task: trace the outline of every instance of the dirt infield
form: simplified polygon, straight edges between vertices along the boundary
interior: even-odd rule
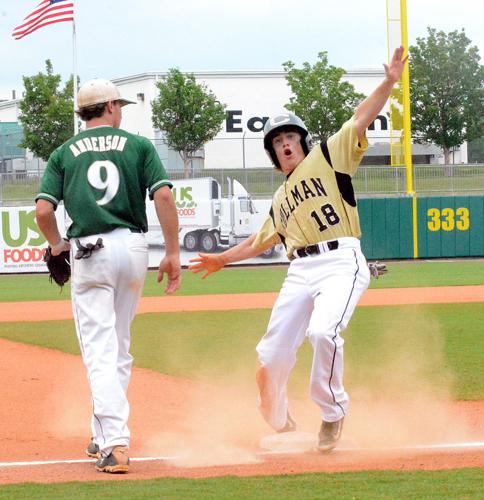
[[[198,296],[172,296],[146,297],[142,298],[137,313],[162,312],[198,311],[207,310],[234,310],[272,307],[278,293],[260,293],[254,294],[246,293],[241,294],[206,295]],[[360,301],[358,306],[397,305],[478,302],[484,302],[484,284],[475,286],[399,288],[391,289],[373,289],[367,290]],[[38,321],[72,319],[71,305],[70,300],[62,301],[8,302],[0,303],[0,322],[21,321]]]
[[[311,452],[287,455],[261,454],[258,440],[269,432],[258,414],[255,403],[255,384],[251,379],[237,388],[202,384],[135,368],[130,389],[132,445],[131,456],[137,458],[154,457],[158,460],[133,461],[130,473],[122,477],[97,473],[82,453],[89,437],[90,399],[84,368],[79,357],[37,347],[0,340],[1,363],[0,414],[2,425],[0,429],[0,483],[143,479],[159,477],[205,477],[227,475],[256,475],[369,470],[384,470],[446,469],[462,467],[484,467],[484,401],[454,402],[425,402],[426,412],[411,405],[406,409],[396,400],[374,408],[376,415],[370,416],[364,399],[354,398],[351,415],[345,426],[344,438],[339,449],[327,455]],[[229,309],[271,307],[276,294],[244,295],[244,301],[236,296],[225,296],[222,304],[220,296],[143,298],[139,312]],[[395,289],[369,290],[360,305],[484,301],[484,287],[455,287],[431,289],[405,289],[405,294]],[[50,302],[39,305],[39,312],[28,303],[0,305],[0,321],[35,321],[70,318],[69,302]],[[314,431],[319,424],[313,404],[305,399],[294,403],[301,430]]]

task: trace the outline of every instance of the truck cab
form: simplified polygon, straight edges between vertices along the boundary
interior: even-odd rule
[[[227,196],[222,197],[222,187],[217,180],[211,177],[195,179],[183,179],[173,181],[172,192],[178,212],[179,222],[179,243],[187,251],[209,253],[236,245],[247,238],[259,228],[255,226],[255,215],[257,211],[249,194],[242,184],[236,180],[227,178]],[[149,231],[147,237],[149,245],[161,245],[163,240],[153,203],[149,203],[147,209]]]
[[[231,247],[243,241],[257,230],[254,226],[254,216],[257,211],[248,192],[237,180],[228,179],[229,192],[227,198],[222,200],[220,240],[220,246],[225,247]]]

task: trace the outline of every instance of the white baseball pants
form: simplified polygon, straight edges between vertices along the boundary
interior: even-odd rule
[[[93,438],[104,455],[108,455],[115,445],[129,445],[130,433],[128,428],[129,404],[126,395],[131,373],[132,357],[129,352],[130,346],[130,326],[140,298],[148,265],[148,247],[143,233],[132,233],[129,229],[119,228],[110,232],[80,238],[81,244],[96,243],[97,238],[102,238],[104,247],[94,251],[88,259],[75,260],[76,244],[71,239],[72,291],[72,305],[77,334],[91,390],[93,409],[93,413],[91,425]]]
[[[313,357],[310,384],[311,399],[322,409],[322,419],[329,422],[337,421],[347,414],[349,399],[343,385],[343,340],[340,335],[346,328],[360,298],[369,285],[370,275],[366,260],[362,253],[358,238],[339,238],[339,249],[297,259],[291,261],[286,278],[272,312],[267,331],[256,347],[261,367],[257,376],[260,392],[259,406],[264,419],[277,431],[285,426],[288,412],[287,381],[295,364],[297,351],[307,335],[313,347]]]

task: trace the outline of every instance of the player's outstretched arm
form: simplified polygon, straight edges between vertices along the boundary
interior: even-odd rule
[[[163,234],[165,242],[165,256],[160,263],[157,281],[162,282],[165,273],[167,274],[168,283],[164,293],[169,294],[174,293],[181,286],[181,276],[180,253],[178,235],[178,215],[171,191],[168,187],[165,186],[158,189],[154,194],[154,201],[157,214]]]
[[[253,248],[252,245],[256,237],[255,233],[241,243],[219,254],[210,254],[198,253],[199,257],[190,260],[189,270],[193,273],[205,272],[204,273],[201,278],[204,279],[213,273],[218,271],[228,264],[245,260],[259,255],[272,246],[272,244],[262,247]]]
[[[211,274],[216,272],[223,268],[225,264],[222,254],[211,254],[199,253],[197,258],[190,259],[190,264],[188,268],[192,273],[196,274],[203,271],[202,279],[204,279]]]
[[[375,119],[387,101],[395,84],[401,77],[403,70],[409,56],[403,58],[404,48],[401,46],[395,50],[389,65],[384,64],[385,72],[385,77],[383,81],[367,98],[362,101],[355,111],[355,125],[357,129],[358,137],[362,138],[367,128]]]

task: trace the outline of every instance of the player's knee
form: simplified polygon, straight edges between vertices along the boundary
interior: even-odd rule
[[[291,365],[295,360],[295,353],[290,349],[284,349],[280,348],[274,349],[266,349],[257,347],[259,348],[257,349],[259,361],[262,367],[269,371],[277,368],[278,367]]]
[[[339,329],[335,326],[328,328],[310,328],[308,331],[308,336],[312,344],[317,343],[332,343],[330,344],[338,343],[336,344],[343,343],[343,341],[339,334]]]

